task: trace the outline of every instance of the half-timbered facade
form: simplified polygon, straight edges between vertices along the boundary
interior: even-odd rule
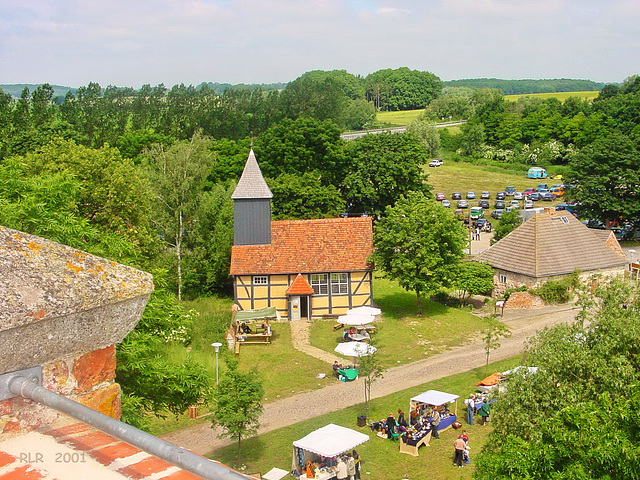
[[[370,217],[361,217],[282,221],[270,221],[270,206],[271,193],[263,179],[252,151],[242,176],[234,193],[234,238],[230,272],[234,279],[235,303],[243,310],[274,306],[282,317],[295,320],[317,317],[342,315],[350,308],[372,304],[372,266],[368,260],[373,250],[372,221]],[[240,220],[239,231],[235,225]],[[265,242],[265,231],[269,240]]]

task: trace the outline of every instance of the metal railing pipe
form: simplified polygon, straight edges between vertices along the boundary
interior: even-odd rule
[[[8,390],[15,395],[35,401],[70,416],[162,459],[170,463],[207,480],[247,480],[248,477],[217,463],[186,450],[78,403],[38,385],[22,375],[17,375],[8,381]]]

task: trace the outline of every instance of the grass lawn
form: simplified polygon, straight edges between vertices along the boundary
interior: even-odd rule
[[[364,413],[365,405],[361,404],[242,441],[242,458],[237,460],[237,444],[220,449],[206,456],[236,468],[244,465],[247,473],[266,472],[275,466],[290,471],[293,451],[292,442],[331,422],[369,434],[370,440],[356,448],[362,459],[362,478],[373,480],[401,480],[406,473],[410,479],[472,479],[474,458],[486,442],[491,427],[483,427],[476,422],[473,427],[466,425],[462,400],[475,390],[475,383],[484,377],[484,367],[404,390],[372,401],[370,422],[386,418],[388,413],[401,408],[407,412],[410,398],[429,389],[433,389],[460,395],[458,403],[458,418],[469,434],[472,460],[469,467],[461,469],[452,466],[453,452],[452,443],[460,432],[450,429],[440,434],[440,440],[431,440],[431,447],[421,447],[419,458],[399,453],[397,443],[377,437],[368,427],[356,427],[357,416]],[[503,371],[520,364],[520,356],[490,364],[489,372]]]
[[[449,308],[429,300],[423,300],[423,316],[417,316],[416,294],[400,288],[396,282],[376,277],[374,281],[374,294],[375,302],[382,310],[382,320],[376,323],[378,330],[374,335],[379,351],[379,358],[385,367],[389,367],[412,362],[444,351],[451,347],[472,340],[483,327],[485,320],[471,314],[468,310]],[[314,321],[311,331],[311,345],[332,353],[337,343],[342,342],[342,330],[333,331],[334,321]]]
[[[548,98],[556,98],[563,102],[570,97],[579,97],[582,99],[594,100],[599,94],[599,91],[580,91],[576,92],[561,92],[543,93],[529,94],[507,95],[503,96],[505,100],[514,102],[523,97],[533,97],[545,99]]]
[[[387,112],[378,112],[376,118],[377,121],[387,124],[390,126],[403,126],[407,125],[420,116],[424,111],[424,109],[418,109],[416,110],[399,111]]]

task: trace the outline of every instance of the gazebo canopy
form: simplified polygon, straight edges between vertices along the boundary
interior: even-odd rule
[[[357,314],[349,314],[347,315],[342,315],[338,317],[338,322],[344,325],[355,326],[366,325],[371,323],[375,320],[373,315]]]
[[[334,457],[348,450],[353,449],[359,445],[369,440],[369,436],[351,429],[333,424],[329,424],[321,428],[312,432],[300,440],[293,442],[294,446],[313,453],[327,457]]]
[[[434,390],[430,390],[425,392],[424,392],[415,397],[411,398],[412,401],[438,406],[451,402],[459,398],[459,395],[456,395]]]

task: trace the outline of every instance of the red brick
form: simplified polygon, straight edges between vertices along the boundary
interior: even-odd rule
[[[145,478],[155,473],[161,472],[173,466],[167,462],[153,456],[145,459],[139,462],[117,470],[120,473],[134,479],[140,479]]]
[[[107,446],[118,441],[109,435],[108,435],[98,431],[95,431],[84,435],[73,437],[63,440],[62,443],[69,444],[74,448],[81,451],[86,451]]]
[[[79,396],[74,400],[84,405],[99,412],[114,418],[119,419],[121,415],[121,405],[120,386],[114,383],[106,387],[84,395]]]
[[[6,400],[0,401],[0,415],[8,415],[12,413],[13,411],[13,403],[12,399],[8,399]]]
[[[5,452],[0,451],[0,467],[3,467],[12,463],[17,459],[13,456]]]
[[[21,427],[19,422],[15,421],[11,421],[6,423],[3,429],[3,433],[16,433],[21,431]]]
[[[77,423],[70,425],[56,429],[50,430],[43,433],[49,435],[55,438],[58,438],[79,433],[88,431],[92,428],[88,425],[83,423]]]
[[[39,480],[45,477],[39,471],[35,469],[30,465],[25,465],[15,469],[3,475],[0,475],[0,480]]]
[[[76,392],[86,392],[100,383],[113,381],[115,377],[116,360],[115,355],[115,346],[111,346],[85,354],[75,359],[72,372],[77,382],[77,387]]]
[[[167,476],[163,477],[162,476],[162,480],[201,480],[201,477],[193,474],[189,472],[182,470],[181,471],[175,472]]]
[[[97,461],[106,466],[110,465],[114,460],[128,457],[141,452],[141,450],[128,444],[120,441],[118,444],[109,446],[90,452],[90,455]]]
[[[57,361],[43,365],[43,386],[57,393],[64,393],[69,389],[68,384],[70,374],[68,366],[65,361]]]

